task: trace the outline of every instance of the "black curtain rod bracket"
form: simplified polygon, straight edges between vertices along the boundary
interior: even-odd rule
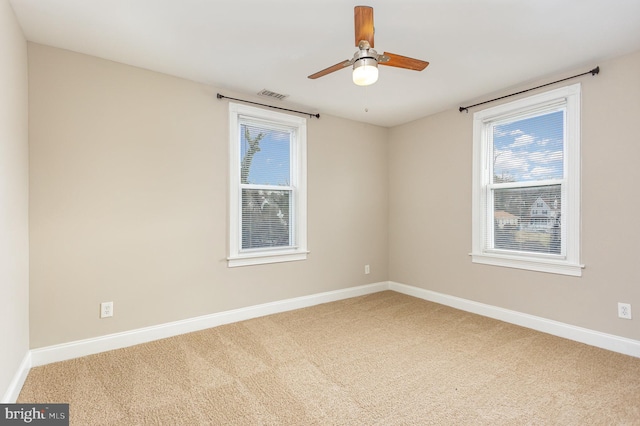
[[[297,113],[307,115],[311,117],[320,118],[320,114],[315,114],[289,109],[279,107],[260,103],[256,102],[239,99],[225,96],[217,92],[217,99],[228,99],[247,103],[266,107],[276,109]]]
[[[593,76],[598,75],[601,67],[597,66],[589,71],[576,75],[545,84],[528,89],[524,90],[511,94],[489,100],[472,105],[464,107],[459,107],[459,112],[465,111],[468,113],[468,109],[477,106],[492,102],[513,96],[527,92],[561,82],[571,79],[583,76],[589,74]]]

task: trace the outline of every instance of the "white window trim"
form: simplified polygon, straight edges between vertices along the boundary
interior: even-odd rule
[[[472,262],[477,263],[574,276],[581,276],[584,266],[580,262],[580,241],[581,225],[580,202],[580,162],[580,127],[581,87],[578,83],[480,111],[474,114],[473,127],[473,173],[472,206]],[[566,102],[565,149],[566,188],[563,192],[563,208],[562,225],[566,243],[564,256],[551,256],[521,253],[515,251],[487,250],[485,241],[488,221],[486,184],[488,176],[483,166],[487,162],[488,138],[485,133],[486,123],[512,115],[516,116],[538,108],[544,108],[560,101]]]
[[[307,136],[306,119],[273,111],[229,102],[229,172],[229,246],[228,267],[233,267],[303,260],[307,259],[307,175],[306,171],[307,157]],[[239,126],[239,121],[242,116],[263,120],[273,124],[296,128],[296,141],[292,143],[292,182],[294,203],[290,214],[293,218],[293,227],[292,232],[296,241],[294,247],[241,250],[241,204],[240,173],[241,157]]]

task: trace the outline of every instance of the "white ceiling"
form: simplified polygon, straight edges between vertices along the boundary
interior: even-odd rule
[[[338,0],[9,0],[28,40],[116,61],[251,95],[265,89],[289,95],[285,101],[270,101],[284,108],[299,108],[385,126],[393,126],[461,105],[495,91],[569,70],[588,71],[605,59],[640,50],[640,0],[368,0],[364,3]],[[353,85],[348,68],[315,80],[307,79],[308,75],[352,57],[355,51],[353,7],[360,4],[374,6],[375,49],[429,61],[430,65],[422,72],[380,66],[380,81],[366,88]]]

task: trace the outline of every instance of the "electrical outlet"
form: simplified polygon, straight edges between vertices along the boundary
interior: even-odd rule
[[[628,319],[632,319],[631,309],[631,305],[627,303],[618,303],[618,314],[619,318]]]
[[[365,264],[364,269],[365,274],[370,274],[370,265],[366,265]]]
[[[113,302],[102,302],[100,306],[101,310],[100,311],[100,318],[112,317],[113,315]]]

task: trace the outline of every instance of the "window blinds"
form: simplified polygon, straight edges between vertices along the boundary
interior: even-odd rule
[[[241,233],[241,250],[289,247],[293,245],[293,237],[291,229],[291,208],[294,191],[292,184],[291,147],[293,129],[281,128],[244,120],[240,125],[240,149]]]
[[[563,251],[562,236],[562,206],[564,178],[565,120],[565,112],[563,107],[555,107],[551,110],[532,116],[494,123],[489,127],[491,134],[491,141],[489,145],[490,181],[488,185],[487,208],[491,210],[487,216],[492,221],[486,229],[493,234],[486,237],[488,249],[506,250],[561,255]]]

